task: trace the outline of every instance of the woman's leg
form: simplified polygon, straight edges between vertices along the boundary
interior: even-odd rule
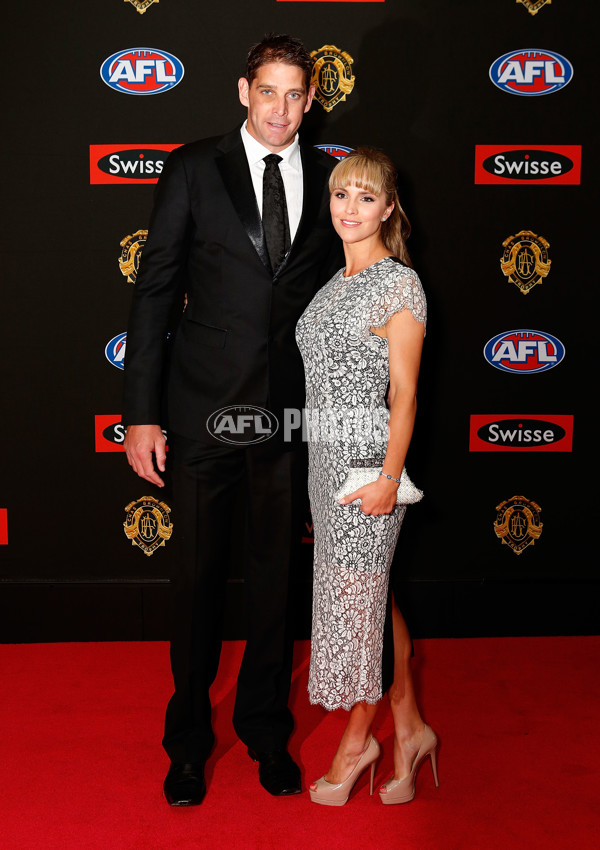
[[[379,704],[372,705],[362,702],[354,705],[351,709],[348,722],[329,770],[325,777],[326,781],[332,784],[339,784],[348,778],[366,747],[371,736],[371,729]],[[316,784],[312,783],[311,788],[316,791]]]
[[[392,615],[393,619],[394,653],[394,679],[388,693],[394,724],[394,779],[401,779],[410,773],[413,762],[423,738],[424,724],[416,702],[411,669],[411,641],[405,622],[399,609],[393,599]]]

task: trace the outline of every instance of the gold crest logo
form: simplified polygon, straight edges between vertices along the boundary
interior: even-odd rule
[[[165,545],[165,541],[170,539],[173,529],[169,516],[171,510],[167,504],[152,497],[146,496],[127,505],[125,509],[126,519],[123,524],[125,534],[131,541],[133,546],[138,546],[147,556],[151,556],[157,548]]]
[[[315,98],[328,113],[340,102],[346,100],[346,96],[351,93],[354,87],[355,80],[350,67],[353,62],[352,58],[348,53],[340,51],[333,45],[326,45],[310,54],[314,61],[311,83],[315,88]]]
[[[139,230],[133,234],[125,237],[120,243],[122,251],[118,261],[121,272],[126,278],[128,283],[135,283],[139,267],[142,250],[147,238],[148,230]]]
[[[129,2],[135,7],[139,14],[144,14],[151,5],[156,2],[157,4],[161,0],[124,0],[124,2]]]
[[[496,507],[497,513],[494,523],[494,529],[497,537],[501,539],[502,543],[508,545],[517,555],[524,551],[529,545],[533,545],[542,533],[543,524],[540,520],[541,508],[535,502],[527,500],[524,496],[515,496],[508,500],[503,502]]]
[[[548,258],[549,242],[542,237],[538,237],[533,231],[522,230],[514,236],[509,237],[502,244],[505,249],[500,261],[502,271],[509,281],[515,284],[523,294],[528,294],[535,285],[541,284],[550,271],[551,262]]]
[[[531,15],[536,15],[541,8],[546,5],[550,5],[552,2],[552,0],[516,0],[516,3],[524,5]]]

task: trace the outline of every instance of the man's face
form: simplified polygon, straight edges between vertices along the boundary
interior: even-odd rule
[[[240,78],[238,84],[240,101],[248,110],[247,131],[258,141],[272,152],[276,153],[288,147],[293,141],[304,115],[310,108],[314,93],[314,86],[306,90],[304,72],[298,66],[277,62],[261,65],[250,87],[246,78]]]

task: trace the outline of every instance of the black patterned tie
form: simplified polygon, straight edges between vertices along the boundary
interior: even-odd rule
[[[265,167],[263,178],[263,196],[262,219],[266,242],[272,270],[275,276],[289,250],[291,242],[284,186],[278,163],[283,159],[275,154],[270,154],[264,157]]]

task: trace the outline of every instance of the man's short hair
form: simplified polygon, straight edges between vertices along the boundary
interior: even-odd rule
[[[260,67],[266,64],[280,62],[299,67],[304,73],[306,89],[310,86],[313,64],[313,60],[301,41],[287,34],[268,34],[261,41],[250,48],[247,58],[245,75],[249,85],[251,85]]]

